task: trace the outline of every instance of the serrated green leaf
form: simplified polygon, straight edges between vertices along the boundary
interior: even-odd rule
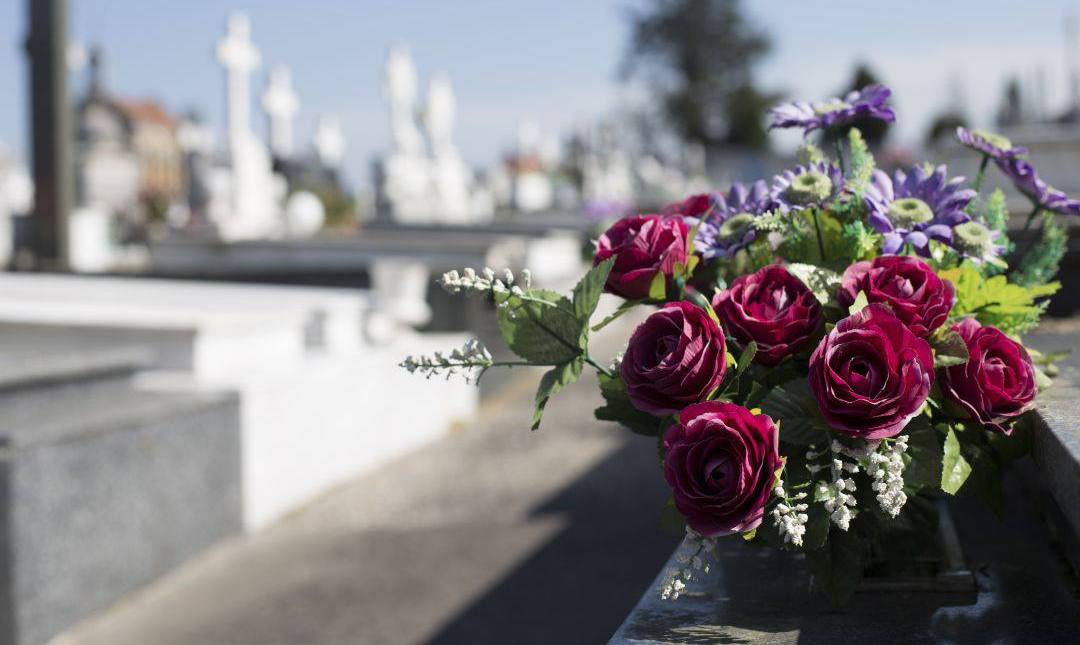
[[[539,384],[535,399],[535,406],[531,426],[531,430],[537,430],[541,422],[543,412],[550,398],[566,386],[574,382],[580,377],[584,363],[583,357],[580,356],[566,363],[556,366],[544,374]]]
[[[760,403],[762,411],[775,421],[783,421],[779,435],[783,442],[801,445],[806,445],[828,441],[829,429],[820,416],[817,401],[813,396],[805,379],[800,378],[773,388]]]
[[[739,378],[750,366],[757,352],[758,347],[755,341],[750,341],[743,349],[737,361],[737,368],[735,378]]]
[[[967,346],[962,337],[956,332],[952,330],[938,331],[940,332],[931,337],[931,346],[934,352],[934,368],[948,367],[967,363],[969,356]]]
[[[595,410],[594,415],[599,420],[616,422],[626,427],[635,433],[650,436],[656,436],[659,432],[662,420],[638,409],[633,406],[629,398],[625,384],[618,374],[611,376],[599,374],[600,391],[605,401],[605,405]]]
[[[939,276],[955,285],[956,298],[951,315],[954,319],[969,315],[974,316],[981,324],[994,326],[1008,335],[1017,336],[1029,330],[1037,324],[1047,305],[1047,301],[1035,301],[1053,294],[1060,289],[1060,284],[1056,282],[1028,287],[1010,283],[1005,275],[986,277],[970,262],[966,261],[958,267],[938,272]]]
[[[941,481],[941,489],[948,494],[955,495],[963,485],[971,472],[971,467],[962,454],[960,443],[954,430],[950,428],[947,433],[943,449]]]
[[[508,347],[522,358],[538,364],[557,365],[571,361],[581,353],[579,342],[584,324],[575,316],[571,301],[551,291],[534,289],[526,292],[527,297],[543,300],[552,304],[543,304],[511,296],[503,306],[497,308],[496,315],[500,331]]]
[[[598,304],[609,274],[616,258],[612,257],[592,268],[578,283],[573,290],[572,295],[573,310],[575,315],[583,323],[582,328],[587,330],[589,321]]]

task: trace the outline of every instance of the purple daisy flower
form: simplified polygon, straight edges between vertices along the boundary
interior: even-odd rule
[[[895,122],[895,112],[885,103],[891,94],[891,90],[883,85],[874,84],[849,93],[842,99],[836,98],[814,102],[798,101],[781,104],[769,110],[771,120],[770,129],[800,127],[804,129],[804,136],[816,129],[823,129],[846,124],[861,118],[873,118],[888,122]]]
[[[1014,146],[1008,138],[991,132],[979,129],[970,130],[959,126],[956,130],[956,136],[959,142],[966,147],[996,159],[1009,159],[1027,156],[1028,152],[1026,148]]]
[[[892,178],[882,171],[876,169],[864,197],[868,210],[869,223],[884,237],[883,253],[896,254],[907,242],[921,255],[929,256],[929,240],[934,239],[952,246],[956,227],[972,220],[964,210],[976,196],[975,190],[960,188],[965,178],[959,177],[947,180],[945,165],[932,170],[917,164],[907,173],[897,170]]]
[[[1071,198],[1062,191],[1054,188],[1040,178],[1032,165],[1024,159],[996,159],[995,162],[999,168],[1013,183],[1016,188],[1031,200],[1033,204],[1045,210],[1066,215],[1080,215],[1080,201]]]
[[[977,221],[967,221],[954,227],[952,233],[952,247],[961,255],[978,264],[983,262],[1000,263],[999,258],[1006,253],[1005,237],[1003,232],[990,229]]]
[[[823,161],[806,166],[801,166],[791,170],[787,170],[773,178],[770,194],[776,208],[784,213],[803,210],[812,207],[821,207],[839,195],[844,188],[844,180],[842,172],[838,166]]]
[[[773,204],[765,181],[759,180],[748,186],[735,182],[727,194],[713,193],[709,195],[710,204],[704,219],[692,221],[700,223],[695,241],[695,249],[706,259],[731,256],[754,241],[756,234],[753,224],[756,217],[768,211]]]

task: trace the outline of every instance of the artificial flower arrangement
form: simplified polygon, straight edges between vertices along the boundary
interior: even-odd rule
[[[477,380],[495,366],[548,365],[537,390],[532,426],[536,430],[548,400],[588,368],[596,370],[605,404],[594,415],[656,439],[672,502],[698,552],[669,574],[661,595],[675,599],[690,579],[705,571],[717,538],[739,534],[747,542],[804,552],[817,585],[839,604],[852,593],[871,558],[910,558],[907,538],[934,535],[934,496],[969,489],[1000,505],[1001,466],[1027,453],[1030,413],[1056,358],[1024,347],[1021,336],[1037,324],[1058,284],[1053,281],[1066,239],[1053,214],[1080,214],[1080,204],[1039,179],[1022,148],[988,132],[957,130],[958,141],[983,157],[974,181],[948,176],[945,166],[920,165],[889,175],[879,169],[853,122],[860,117],[894,121],[888,89],[879,84],[831,101],[787,104],[771,110],[772,127],[821,130],[835,147],[834,159],[804,140],[801,165],[766,181],[732,186],[728,192],[696,195],[653,214],[626,217],[613,224],[596,242],[594,265],[568,296],[532,287],[528,273],[451,271],[440,282],[450,292],[484,293],[494,301],[501,335],[520,360],[497,361],[476,341],[447,355],[407,358],[401,366],[428,375],[462,373]],[[1006,233],[1007,213],[1003,192],[980,193],[991,160],[1032,201],[1025,228],[1040,218],[1039,244],[1030,244],[1014,268],[1002,259],[1014,248]],[[590,354],[589,335],[638,305],[656,308],[631,334],[625,353],[607,366]],[[596,323],[592,320],[603,290],[624,300],[615,313]]]

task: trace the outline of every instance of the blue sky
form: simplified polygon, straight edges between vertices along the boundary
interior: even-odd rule
[[[268,64],[289,63],[302,105],[297,124],[298,144],[306,146],[319,113],[341,114],[349,141],[345,170],[355,182],[366,182],[371,156],[388,145],[387,116],[380,95],[382,65],[389,43],[409,43],[422,77],[440,71],[451,75],[458,98],[457,142],[469,161],[483,166],[492,162],[513,138],[517,121],[529,117],[553,132],[640,99],[640,93],[620,85],[615,74],[630,31],[624,14],[634,0],[369,1],[332,0],[239,2],[229,5],[208,0],[70,0],[72,40],[106,46],[108,82],[120,95],[156,97],[174,112],[196,106],[219,128],[224,114],[223,75],[211,52],[224,27],[226,8],[244,9],[252,18],[254,43],[262,50],[264,68],[254,81],[258,93]],[[1011,73],[1031,78],[1044,69],[1049,107],[1057,108],[1066,100],[1064,16],[1080,7],[1075,1],[1034,0],[1024,3],[957,1],[872,2],[849,0],[822,2],[756,0],[745,3],[752,18],[773,33],[774,51],[760,69],[761,84],[794,97],[818,97],[832,94],[846,81],[856,60],[867,61],[896,91],[899,142],[918,139],[932,114],[948,102],[950,81],[955,78],[975,122],[987,122],[998,102],[1002,80]],[[25,67],[23,49],[25,0],[0,0],[0,140],[19,154],[26,150]]]

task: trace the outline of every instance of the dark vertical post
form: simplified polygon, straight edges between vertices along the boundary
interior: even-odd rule
[[[67,93],[66,46],[67,42],[66,0],[27,0],[29,30],[27,46],[30,68],[30,111],[32,131],[33,171],[35,187],[34,232],[34,251],[39,268],[60,269],[65,266],[67,254],[67,220],[72,206],[73,182],[71,125],[72,115]]]

